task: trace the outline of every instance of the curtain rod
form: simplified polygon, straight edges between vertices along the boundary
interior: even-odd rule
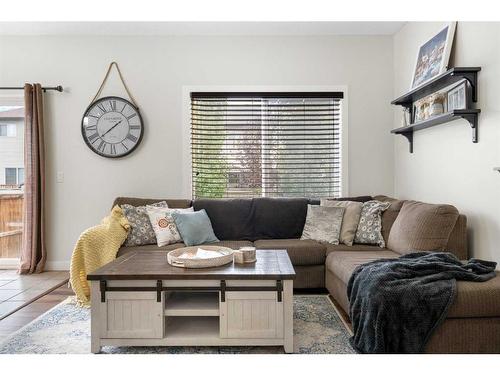
[[[63,92],[63,87],[60,85],[59,85],[55,87],[42,87],[42,89],[44,92],[48,90],[52,90],[60,92]],[[24,90],[24,87],[0,87],[0,90]]]

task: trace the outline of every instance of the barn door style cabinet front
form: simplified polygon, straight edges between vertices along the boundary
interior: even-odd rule
[[[293,335],[292,280],[192,280],[159,280],[155,281],[123,280],[111,280],[106,282],[92,281],[92,352],[99,352],[101,347],[106,345],[121,346],[190,346],[263,345],[284,346],[286,352],[293,352]]]

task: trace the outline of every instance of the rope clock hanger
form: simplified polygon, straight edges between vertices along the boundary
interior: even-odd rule
[[[144,129],[144,124],[138,106],[126,84],[117,62],[112,62],[109,66],[105,76],[96,94],[87,108],[83,116],[81,126],[81,130],[83,138],[87,146],[94,152],[102,157],[113,158],[118,158],[126,156],[135,150],[139,145],[143,137]],[[110,96],[100,97],[101,93],[114,65],[122,83],[128,96],[128,99],[118,96]]]

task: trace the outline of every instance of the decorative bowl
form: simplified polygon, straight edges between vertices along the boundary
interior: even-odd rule
[[[169,264],[176,267],[193,268],[205,268],[222,266],[233,261],[233,250],[229,248],[220,246],[194,246],[190,247],[181,248],[170,251],[167,255],[167,260]],[[207,252],[213,252],[215,256],[206,258],[194,258],[199,248]]]

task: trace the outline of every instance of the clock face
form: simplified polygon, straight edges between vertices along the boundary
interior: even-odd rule
[[[91,150],[100,155],[106,157],[115,158],[124,156],[130,153],[138,146],[142,139],[144,129],[142,119],[138,110],[134,105],[127,100],[119,97],[104,97],[90,104],[83,117],[82,122],[82,135],[87,145]]]

